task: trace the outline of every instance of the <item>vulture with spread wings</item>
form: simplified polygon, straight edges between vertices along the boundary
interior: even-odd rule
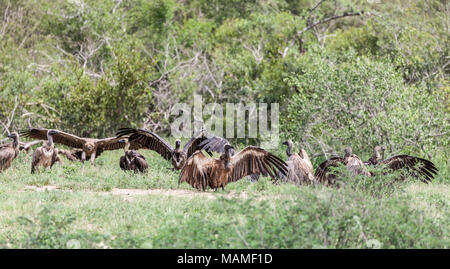
[[[132,143],[138,143],[143,146],[143,148],[151,150],[156,152],[161,155],[165,159],[171,161],[174,170],[179,170],[183,168],[185,164],[187,159],[198,149],[201,142],[206,139],[203,131],[198,133],[193,137],[181,148],[181,141],[176,139],[175,148],[174,148],[165,140],[156,134],[150,131],[142,129],[128,128],[122,128],[117,131],[117,136],[119,139],[124,136],[129,136],[128,140]],[[206,151],[211,155],[211,152]]]
[[[246,176],[256,174],[260,174],[274,178],[280,173],[287,176],[287,166],[285,162],[279,158],[261,148],[252,146],[248,146],[241,151],[233,155],[230,153],[235,150],[230,144],[224,146],[224,152],[218,159],[214,158],[207,158],[200,150],[195,152],[188,160],[180,174],[179,183],[186,182],[196,189],[206,190],[208,187],[216,190],[220,187],[223,189],[228,183],[236,181]]]
[[[75,135],[64,132],[57,130],[58,134],[53,135],[53,142],[56,143],[65,145],[77,149],[82,149],[78,153],[80,159],[84,161],[89,158],[92,166],[96,157],[100,156],[101,153],[106,150],[115,150],[124,148],[124,143],[119,142],[120,138],[113,137],[101,139],[79,137]],[[30,129],[21,131],[20,134],[26,137],[42,140],[47,139],[47,135],[48,129],[42,128],[32,128]],[[134,145],[132,142],[131,148],[138,147],[140,145]]]
[[[202,141],[199,145],[200,149],[210,152],[224,153],[225,151],[225,146],[227,145],[231,145],[228,140],[222,137],[218,136],[208,136],[207,139]],[[259,178],[259,174],[252,174],[247,177],[250,181],[254,182],[258,180]],[[235,153],[234,148],[231,148],[230,151],[232,157]]]
[[[344,157],[333,157],[327,160],[320,164],[316,171],[314,176],[318,182],[327,185],[335,185],[337,176],[329,171],[331,167],[337,167],[340,165],[345,165],[348,171],[350,171],[352,176],[361,175],[359,174],[370,176],[370,174],[366,168],[365,168],[364,164],[358,156],[352,153],[352,149],[348,146],[345,150],[345,153]]]
[[[374,147],[374,153],[370,159],[364,164],[369,165],[386,165],[388,169],[393,170],[407,169],[408,174],[419,179],[425,183],[431,182],[435,175],[437,174],[438,170],[435,165],[431,161],[421,158],[408,155],[398,155],[390,157],[384,160],[382,159],[382,155],[384,155],[385,147],[379,146]]]

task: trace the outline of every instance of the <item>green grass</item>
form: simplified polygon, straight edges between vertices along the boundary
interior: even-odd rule
[[[171,164],[154,153],[142,150],[149,163],[150,169],[148,175],[137,175],[121,171],[117,162],[123,151],[106,152],[96,160],[96,166],[64,160],[64,164],[34,175],[30,174],[31,157],[23,155],[15,160],[12,167],[0,175],[0,247],[8,248],[242,248],[447,248],[450,244],[450,188],[447,161],[435,161],[441,172],[433,183],[427,184],[410,180],[381,189],[379,182],[385,179],[344,179],[342,188],[330,188],[322,186],[296,186],[288,184],[273,184],[267,177],[254,184],[245,179],[230,184],[222,191],[202,193],[185,184],[178,186],[178,173],[166,169]],[[136,195],[117,194],[114,189],[139,189],[150,192]],[[52,186],[57,189],[44,190],[45,186]]]

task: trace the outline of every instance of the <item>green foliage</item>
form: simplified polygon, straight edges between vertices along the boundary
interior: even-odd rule
[[[108,74],[103,76],[98,82],[93,81],[90,77],[85,74],[84,70],[74,63],[71,73],[67,73],[57,69],[55,73],[56,78],[50,79],[44,82],[40,94],[41,100],[55,109],[50,112],[52,117],[47,118],[45,123],[70,131],[88,136],[89,135],[102,136],[111,134],[111,130],[115,130],[121,127],[133,125],[133,123],[144,117],[148,106],[151,102],[151,91],[146,81],[149,75],[150,66],[142,60],[140,55],[133,50],[130,55],[126,55],[121,51],[116,52],[117,61]]]
[[[430,134],[448,132],[449,128],[444,110],[446,101],[426,91],[422,85],[407,86],[403,84],[402,75],[396,71],[394,66],[386,60],[374,60],[370,58],[355,55],[353,50],[335,57],[326,58],[320,57],[321,52],[317,50],[304,57],[299,68],[302,72],[292,75],[288,80],[295,93],[291,98],[282,125],[285,134],[313,147],[313,151],[327,151],[322,145],[329,145],[339,152],[346,146],[358,148],[358,152],[364,151],[370,152],[374,145],[387,145],[390,152],[402,149],[408,151],[422,151],[422,154],[429,150],[441,148],[441,143],[449,143],[437,140]],[[429,118],[435,119],[431,124]]]

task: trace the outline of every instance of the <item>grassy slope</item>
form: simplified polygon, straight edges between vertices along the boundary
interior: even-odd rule
[[[51,170],[35,175],[29,174],[31,157],[22,155],[14,163],[12,168],[0,175],[0,247],[63,248],[72,246],[86,248],[247,248],[361,248],[372,247],[395,248],[447,248],[450,244],[450,211],[450,189],[445,162],[438,162],[441,171],[435,183],[426,185],[419,182],[406,182],[392,189],[392,194],[385,190],[365,191],[359,185],[349,182],[348,186],[337,189],[320,186],[314,187],[298,187],[288,184],[274,185],[266,178],[254,184],[244,179],[230,185],[223,191],[204,193],[196,191],[186,184],[177,187],[178,173],[166,169],[170,164],[152,152],[143,152],[149,162],[150,170],[148,175],[136,175],[122,172],[117,164],[122,151],[105,153],[97,159],[97,165],[93,167],[65,161],[64,166],[56,166]],[[109,193],[116,188],[161,189],[160,193],[139,195],[118,195]],[[37,191],[26,186],[43,186],[47,185],[58,186],[57,190]]]

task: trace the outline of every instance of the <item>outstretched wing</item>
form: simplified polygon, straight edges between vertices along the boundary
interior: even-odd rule
[[[233,156],[230,161],[233,168],[233,170],[230,176],[229,181],[236,181],[243,177],[255,174],[261,174],[265,176],[269,175],[273,179],[278,176],[278,172],[286,176],[288,172],[287,168],[287,164],[282,160],[276,156],[271,153],[264,150],[264,149],[252,146],[248,146],[241,151]]]
[[[327,180],[327,173],[329,172],[329,168],[332,167],[337,167],[341,164],[344,164],[344,158],[340,157],[333,157],[321,163],[317,169],[314,175],[317,181],[323,183]]]
[[[201,151],[196,151],[188,160],[186,164],[181,171],[179,181],[179,183],[186,182],[196,189],[201,189],[205,190],[207,187],[210,180],[210,174],[211,166],[208,164],[213,160],[205,157]]]
[[[27,150],[33,146],[39,144],[43,143],[43,140],[36,140],[34,141],[26,143],[24,142],[19,142],[19,150]]]
[[[53,141],[56,143],[62,144],[73,148],[83,148],[85,141],[84,139],[79,137],[75,135],[64,132],[58,130],[58,134],[53,135]],[[48,129],[42,128],[30,128],[32,129],[23,130],[18,133],[22,136],[26,137],[43,140],[47,140],[47,135]]]
[[[161,155],[161,156],[167,160],[171,159],[173,151],[173,148],[162,138],[153,132],[141,129],[127,128],[120,128],[116,134],[117,138],[125,136],[129,136],[130,148],[133,143],[137,143],[143,146],[142,148],[151,150],[155,151]]]
[[[199,145],[200,148],[208,152],[212,152],[223,153],[225,152],[225,145],[230,144],[228,140],[222,137],[218,136],[211,136],[201,142]],[[231,155],[233,156],[235,153],[233,149],[230,150],[232,150]]]
[[[378,162],[381,164],[386,164],[389,168],[393,170],[397,170],[405,168],[409,171],[411,175],[418,177],[425,183],[432,180],[439,170],[436,167],[431,161],[424,159],[412,156],[406,155],[396,155],[385,160]],[[423,176],[425,179],[419,177]]]
[[[183,149],[183,151],[187,154],[187,158],[189,158],[192,154],[198,150],[202,149],[200,145],[202,143],[207,140],[207,138],[201,130],[200,132],[193,136],[185,145]],[[212,152],[206,149],[204,150],[211,156],[212,156]]]

